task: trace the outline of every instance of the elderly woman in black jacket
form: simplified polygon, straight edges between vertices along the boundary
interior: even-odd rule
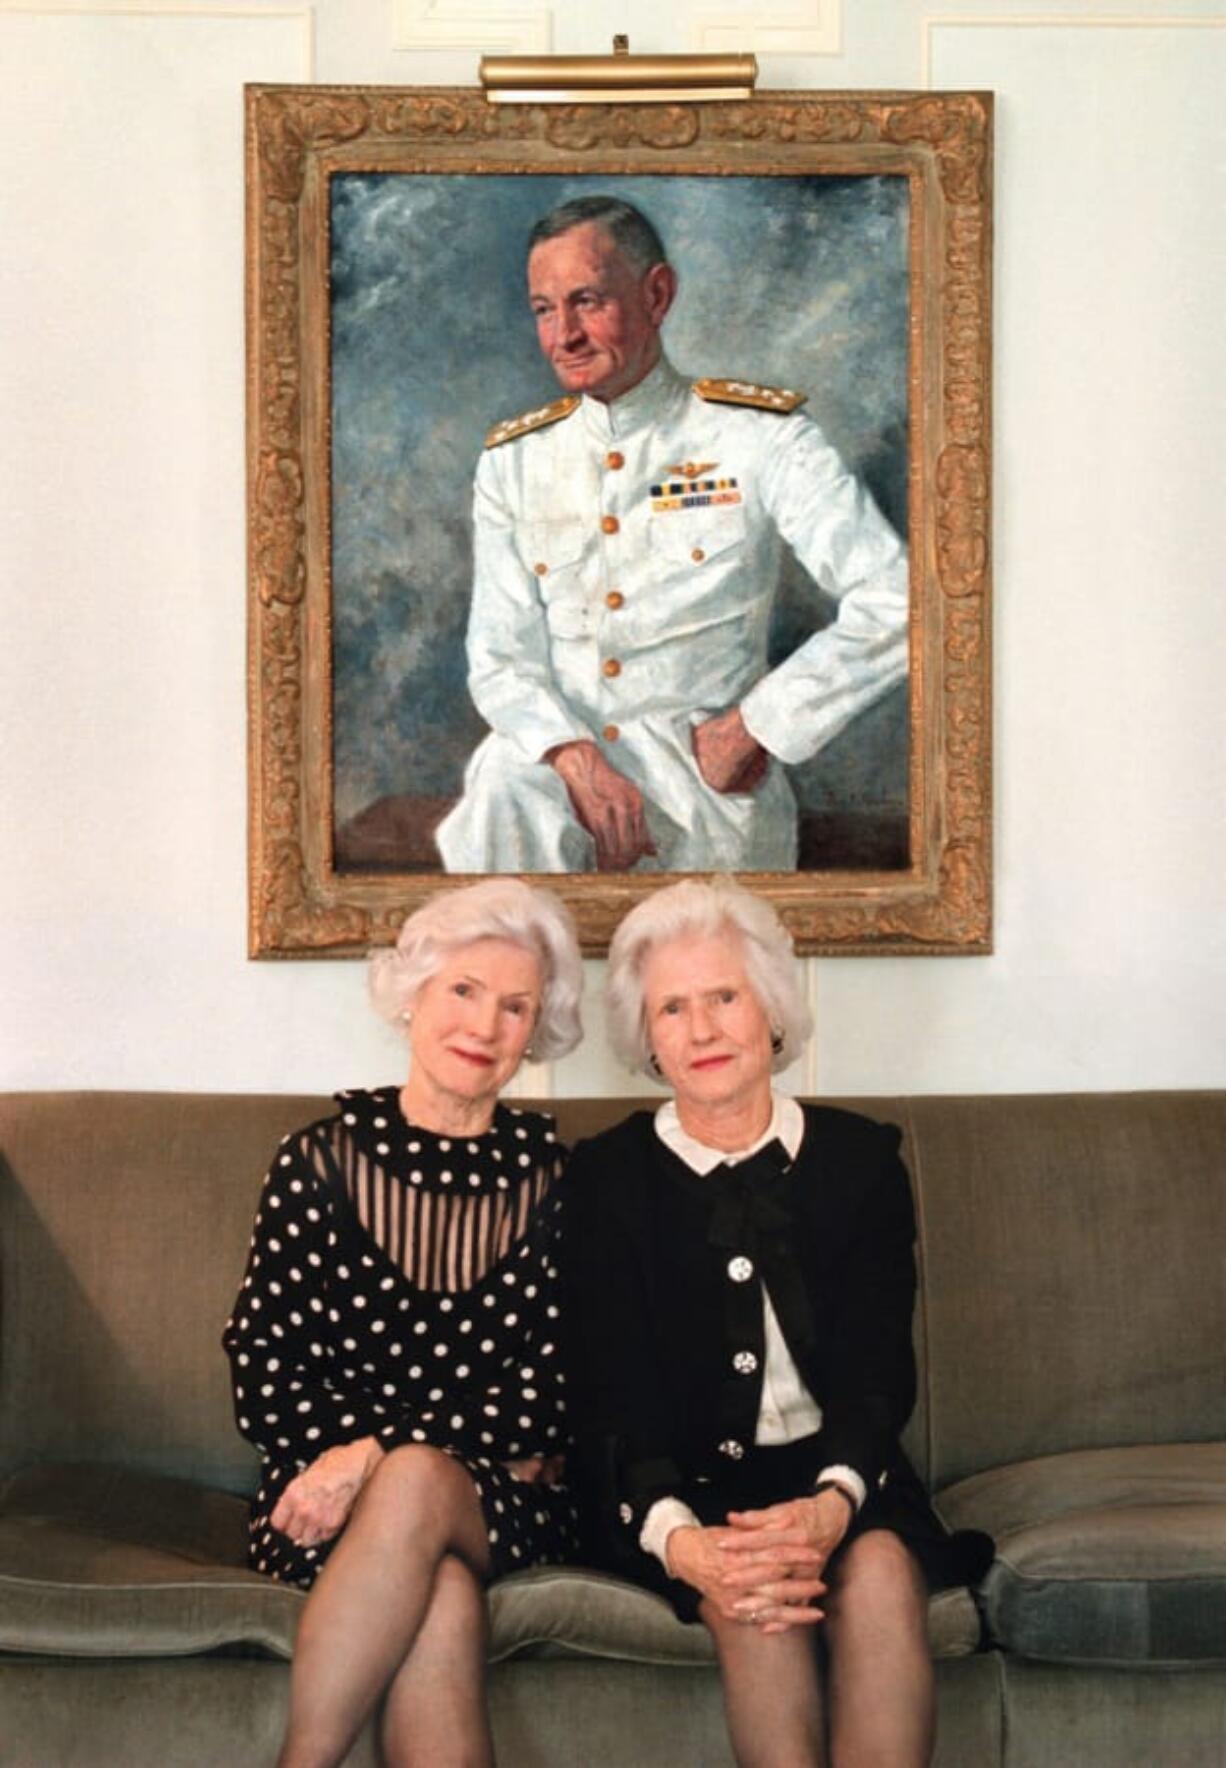
[[[686,882],[658,891],[627,916],[611,945],[608,996],[613,1045],[628,1066],[654,1073],[675,1096],[576,1149],[567,1179],[566,1266],[572,1413],[591,1518],[590,1554],[600,1563],[668,1596],[681,1618],[706,1624],[717,1646],[732,1744],[739,1764],[879,1763],[901,1768],[930,1761],[934,1724],[933,1676],[926,1638],[927,1590],[978,1576],[991,1552],[985,1537],[947,1536],[898,1443],[916,1393],[910,1323],[915,1289],[913,1204],[895,1129],[844,1111],[800,1104],[773,1090],[770,1077],[797,1056],[811,1028],[789,937],[769,906],[729,882]]]

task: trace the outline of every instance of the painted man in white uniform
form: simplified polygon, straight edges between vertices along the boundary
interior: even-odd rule
[[[614,198],[589,197],[564,205],[534,228],[528,259],[529,292],[541,346],[566,393],[560,401],[492,430],[475,479],[475,580],[468,634],[471,697],[492,729],[467,766],[463,798],[436,831],[447,872],[793,870],[797,857],[797,811],[783,766],[809,758],[907,673],[908,572],[904,545],[801,406],[802,395],[733,381],[688,381],[663,356],[659,332],[678,285],[655,230],[638,211]],[[837,618],[774,668],[768,667],[768,631],[785,543],[838,606]]]

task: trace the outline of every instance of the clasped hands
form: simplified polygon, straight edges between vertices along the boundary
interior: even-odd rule
[[[646,821],[641,791],[609,762],[593,741],[580,740],[555,747],[544,758],[564,780],[578,821],[594,839],[598,871],[631,870],[640,858],[657,853]],[[738,707],[696,725],[691,737],[696,765],[706,785],[723,795],[753,792],[765,776],[771,757],[748,732]]]
[[[285,1488],[271,1514],[270,1524],[300,1547],[314,1547],[331,1539],[342,1530],[363,1488],[387,1452],[372,1435],[325,1450]],[[562,1456],[535,1456],[505,1464],[514,1477],[528,1484],[557,1485],[564,1473]]]
[[[680,1526],[668,1536],[667,1553],[670,1572],[698,1589],[725,1619],[759,1626],[763,1633],[780,1633],[795,1625],[814,1625],[825,1616],[817,1601],[827,1590],[822,1575],[829,1557],[846,1533],[851,1518],[848,1504],[839,1492],[829,1491],[755,1510],[729,1513],[727,1527]]]

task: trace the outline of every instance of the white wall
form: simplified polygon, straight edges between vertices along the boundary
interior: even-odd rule
[[[1045,23],[1011,0],[943,6],[939,19],[911,0],[810,0],[739,14],[625,5],[556,10],[460,0],[320,0],[316,7],[126,4],[0,7],[0,127],[5,167],[0,270],[0,1086],[322,1090],[395,1076],[400,1052],[364,1012],[361,966],[342,962],[251,964],[245,958],[244,570],[241,90],[243,80],[472,83],[479,46],[600,50],[628,27],[634,48],[756,47],[766,86],[983,86],[997,91],[996,481],[997,953],[989,959],[816,960],[809,967],[820,1032],[801,1084],[841,1093],[1226,1085],[1226,949],[1219,910],[1226,859],[1226,593],[1224,497],[1226,38],[1221,5],[1072,5]],[[594,1037],[545,1082],[563,1094],[624,1089],[592,1014]]]

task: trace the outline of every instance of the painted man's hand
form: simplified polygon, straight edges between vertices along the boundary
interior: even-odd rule
[[[771,756],[748,732],[738,707],[696,725],[692,738],[693,748],[699,771],[707,785],[721,794],[742,794],[754,791],[766,776]]]
[[[595,840],[598,871],[629,871],[642,856],[657,852],[645,822],[642,796],[636,787],[610,764],[593,741],[583,740],[562,745],[545,756],[566,784],[577,819]]]

